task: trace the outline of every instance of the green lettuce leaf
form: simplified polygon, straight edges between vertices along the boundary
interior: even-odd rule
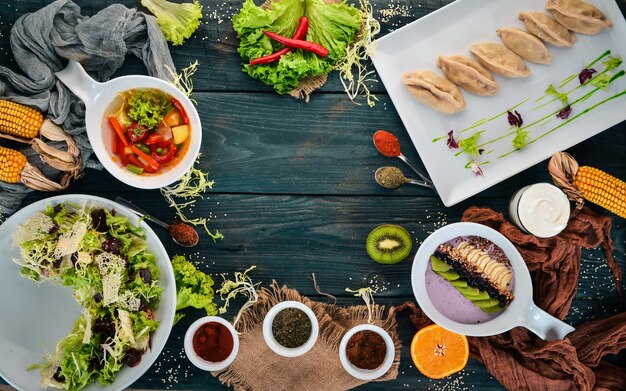
[[[197,0],[195,0],[191,3],[184,3],[180,4],[163,0],[141,0],[141,4],[156,16],[157,23],[161,29],[166,39],[174,45],[180,45],[196,31],[200,24],[202,17],[202,7]]]

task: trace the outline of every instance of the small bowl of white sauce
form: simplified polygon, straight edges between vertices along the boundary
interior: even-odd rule
[[[554,236],[563,231],[567,225],[570,217],[570,203],[565,193],[555,186],[548,183],[538,183],[524,187],[517,191],[513,196],[509,205],[509,212],[511,219],[519,228],[528,233],[540,238],[546,238]]]

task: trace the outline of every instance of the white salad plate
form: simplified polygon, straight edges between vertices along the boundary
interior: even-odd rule
[[[13,257],[20,257],[19,247],[13,247],[11,238],[17,226],[36,212],[44,210],[46,206],[69,202],[79,204],[85,202],[108,209],[115,209],[119,215],[127,216],[132,224],[145,230],[148,247],[155,255],[161,272],[159,280],[163,289],[160,306],[154,313],[155,319],[161,323],[152,336],[151,349],[143,355],[140,363],[133,368],[125,367],[119,372],[111,385],[104,387],[97,385],[88,386],[85,390],[99,390],[104,391],[125,389],[146,372],[156,360],[166,343],[173,325],[176,302],[176,289],[173,271],[170,261],[165,249],[152,229],[144,222],[139,222],[139,218],[130,210],[108,199],[86,195],[61,195],[42,200],[28,205],[7,219],[0,227],[0,253],[4,255],[0,261],[0,375],[11,385],[19,390],[33,391],[41,390],[39,370],[26,371],[29,365],[41,362],[44,353],[53,352],[58,342],[69,334],[82,309],[74,300],[72,288],[44,282],[39,284],[20,276],[21,267],[12,261]]]
[[[577,77],[563,87],[558,88],[568,76],[575,75],[609,49],[614,57],[626,57],[626,22],[614,0],[588,0],[614,22],[613,28],[596,35],[577,34],[577,42],[570,48],[557,48],[547,44],[552,56],[552,65],[527,64],[532,71],[531,77],[511,79],[494,75],[501,88],[496,97],[482,97],[462,91],[466,104],[465,111],[451,115],[443,114],[417,102],[402,83],[401,75],[406,71],[429,69],[442,76],[442,72],[435,65],[439,55],[461,54],[472,58],[468,48],[474,43],[486,41],[501,42],[495,30],[502,27],[525,27],[518,17],[520,11],[545,11],[545,0],[457,0],[457,1],[379,39],[373,62],[444,204],[451,206],[512,176],[547,158],[557,151],[564,150],[626,120],[626,94],[618,95],[626,91],[626,76],[613,81],[607,90],[599,90],[588,99],[572,105],[572,112],[568,120],[557,119],[555,114],[564,106],[557,100],[539,108],[535,108],[551,101],[553,97],[541,98],[551,83],[561,92],[566,92],[580,85]],[[486,143],[483,154],[473,158],[464,153],[454,156],[458,152],[447,148],[445,137],[436,142],[432,140],[446,135],[452,129],[457,140],[469,137],[480,131],[479,144]],[[525,126],[532,124],[526,131],[530,131],[528,141],[538,139],[510,155],[515,129],[508,124],[506,111],[514,107],[522,116]],[[593,90],[593,86],[587,85],[570,92],[570,103]],[[468,165],[474,158],[484,172],[484,176],[475,176]],[[599,72],[604,71],[604,58],[592,66]],[[623,64],[610,73],[618,72],[626,68]],[[493,120],[480,124],[485,120],[496,116]]]

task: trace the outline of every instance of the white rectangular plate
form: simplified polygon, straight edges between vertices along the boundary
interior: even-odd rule
[[[527,63],[533,74],[526,78],[512,79],[495,76],[501,91],[494,97],[480,97],[462,91],[467,105],[464,111],[451,115],[442,114],[417,102],[402,83],[401,76],[406,71],[429,69],[442,74],[435,65],[438,55],[462,54],[471,58],[468,49],[475,42],[487,41],[500,42],[495,29],[502,27],[525,27],[517,18],[520,11],[544,11],[545,0],[458,0],[453,3],[379,39],[373,62],[401,118],[445,205],[451,206],[516,174],[560,151],[579,143],[626,119],[626,95],[618,95],[626,90],[626,77],[617,78],[609,86],[608,90],[599,90],[588,99],[573,104],[571,116],[565,122],[554,115],[563,105],[557,100],[542,107],[537,107],[551,101],[553,97],[545,97],[537,103],[551,83],[563,93],[579,86],[578,77],[559,89],[565,78],[578,73],[607,50],[611,50],[611,56],[621,57],[625,56],[626,23],[616,3],[612,0],[590,1],[615,23],[612,29],[593,36],[578,34],[578,39],[572,48],[558,48],[547,45],[553,57],[552,64],[547,66]],[[434,138],[445,136],[452,129],[457,140],[471,136],[480,130],[479,144],[485,144],[483,154],[474,158],[465,153],[458,154],[447,147],[445,138],[433,143]],[[506,156],[502,156],[513,150],[512,143],[516,130],[508,124],[506,111],[522,102],[515,110],[522,114],[529,141],[537,139],[524,148]],[[595,89],[590,84],[576,89],[569,94],[569,101],[573,102]],[[480,164],[485,176],[475,176],[467,166],[473,158]],[[604,71],[604,58],[592,66],[599,72]],[[472,127],[479,121],[500,114],[504,114],[488,122]],[[622,65],[609,73],[617,73],[626,67]]]

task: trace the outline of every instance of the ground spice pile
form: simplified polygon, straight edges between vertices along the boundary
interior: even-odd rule
[[[372,370],[381,366],[386,356],[386,345],[382,336],[375,332],[369,330],[365,330],[355,333],[349,340],[346,349],[346,354],[349,361],[356,367],[361,369]]]

